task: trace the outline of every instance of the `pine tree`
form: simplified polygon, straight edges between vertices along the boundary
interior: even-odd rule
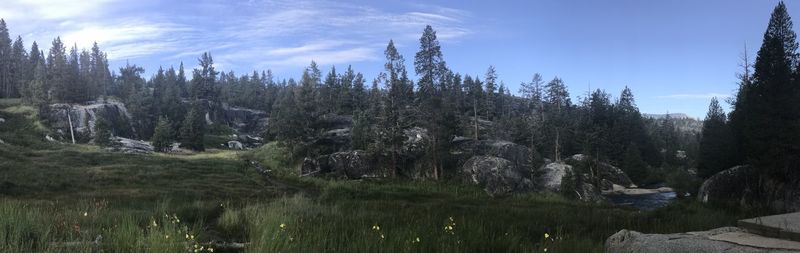
[[[32,78],[32,73],[30,70],[30,64],[27,53],[25,50],[22,39],[19,35],[13,44],[11,52],[11,64],[13,76],[13,85],[8,94],[11,97],[20,97],[23,91]]]
[[[404,129],[410,127],[411,121],[409,110],[413,91],[407,77],[407,72],[404,63],[404,59],[397,51],[392,40],[390,40],[385,51],[386,62],[385,65],[385,70],[388,75],[386,82],[388,92],[383,102],[383,107],[380,126],[384,131],[383,141],[388,149],[390,160],[390,169],[393,176],[397,175],[399,154],[403,141],[405,140]]]
[[[269,134],[274,136],[276,140],[283,141],[288,144],[292,145],[302,142],[305,132],[302,126],[301,118],[297,116],[300,108],[297,105],[295,95],[296,86],[290,85],[282,90],[278,97],[278,99],[273,108],[272,116],[270,120],[269,130]]]
[[[635,183],[641,184],[647,176],[647,164],[643,160],[640,153],[638,148],[635,143],[631,143],[625,150],[623,159],[621,165],[621,169],[629,176],[631,180]]]
[[[431,132],[432,140],[431,149],[429,153],[432,164],[432,177],[437,180],[441,173],[443,166],[443,157],[451,138],[449,129],[443,128],[438,124],[442,118],[440,114],[444,112],[442,105],[441,88],[447,69],[435,31],[428,25],[425,29],[420,39],[420,47],[415,57],[415,70],[420,79],[418,82],[419,89],[415,97],[417,100],[419,118],[418,119],[421,124]]]
[[[732,125],[739,138],[742,149],[749,162],[773,178],[783,180],[797,178],[799,159],[797,155],[800,151],[800,143],[797,138],[800,134],[800,106],[796,103],[800,97],[799,81],[792,72],[796,61],[797,49],[796,35],[792,29],[792,22],[782,1],[774,10],[755,61],[752,82],[740,89],[737,95],[732,116]]]
[[[200,68],[194,70],[193,74],[191,90],[191,95],[197,99],[205,99],[211,101],[216,101],[218,98],[217,88],[215,83],[217,76],[220,73],[215,70],[212,56],[208,52],[204,52],[198,60],[199,62]],[[182,71],[182,64],[181,69]]]
[[[483,101],[483,105],[485,113],[486,118],[491,121],[495,119],[497,113],[496,109],[496,105],[498,94],[496,93],[497,89],[497,75],[494,66],[489,66],[484,79],[485,83],[485,101]]]
[[[204,151],[205,126],[206,124],[204,116],[205,115],[205,111],[200,103],[195,102],[183,121],[181,125],[180,133],[181,141],[181,146],[187,148],[197,151]]]
[[[98,113],[94,127],[94,131],[95,135],[94,142],[96,145],[103,146],[111,146],[113,143],[112,137],[113,137],[112,129],[112,125],[103,113]]]
[[[48,93],[49,87],[47,84],[47,74],[45,65],[44,60],[39,60],[35,62],[35,67],[33,70],[33,78],[28,84],[26,89],[27,97],[29,103],[37,106],[41,106],[49,103],[49,98]]]
[[[720,171],[727,169],[735,165],[735,159],[731,156],[735,155],[733,148],[733,136],[726,121],[726,116],[717,99],[712,98],[706,117],[703,123],[698,160],[698,173],[700,177],[707,178],[715,174]]]
[[[173,131],[173,127],[170,121],[165,117],[161,117],[157,124],[151,141],[154,147],[157,152],[166,152],[170,150],[175,135]]]
[[[58,36],[53,42],[47,58],[47,76],[48,74],[47,82],[52,90],[53,98],[51,99],[58,101],[65,101],[69,92],[69,69],[67,59],[66,49]]]
[[[552,154],[555,161],[560,161],[563,151],[565,150],[564,145],[566,139],[570,139],[567,136],[569,132],[567,128],[568,115],[571,105],[570,97],[565,84],[560,78],[556,77],[546,85],[545,102],[547,109],[545,120],[548,132],[552,134],[551,145],[553,153]]]
[[[112,79],[110,71],[106,54],[101,51],[100,50],[98,45],[95,41],[91,50],[90,57],[90,63],[92,66],[90,67],[91,77],[89,78],[90,82],[89,84],[92,88],[93,92],[93,97],[107,95],[109,92],[109,87],[112,82]]]
[[[10,38],[8,29],[4,20],[0,18],[0,98],[9,97],[11,96],[11,90],[14,85],[12,63],[12,42]]]

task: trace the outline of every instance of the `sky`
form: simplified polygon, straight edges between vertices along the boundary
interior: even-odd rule
[[[521,82],[529,82],[534,73],[541,73],[546,81],[559,76],[568,86],[574,101],[595,89],[604,89],[616,98],[625,85],[632,89],[641,113],[684,113],[697,118],[704,117],[711,97],[724,98],[733,94],[737,86],[736,72],[741,72],[742,57],[746,51],[752,62],[760,45],[771,12],[778,2],[774,0],[652,1],[615,0],[611,1],[546,0],[504,1],[419,1],[385,0],[381,1],[257,0],[180,0],[168,1],[146,0],[3,0],[0,16],[7,22],[12,37],[21,36],[27,46],[35,40],[46,51],[55,37],[60,35],[65,44],[89,49],[95,40],[108,55],[113,71],[128,63],[144,66],[148,78],[160,67],[178,66],[183,61],[188,68],[196,67],[198,56],[207,51],[213,55],[217,69],[239,74],[271,69],[277,78],[299,78],[302,71],[314,59],[325,73],[334,65],[341,71],[350,65],[370,80],[383,70],[383,52],[389,40],[394,40],[409,70],[413,72],[413,58],[419,47],[419,38],[425,26],[430,25],[437,31],[445,61],[456,72],[483,77],[489,65],[494,65],[500,78],[515,94]],[[790,15],[800,15],[800,2],[786,2]]]

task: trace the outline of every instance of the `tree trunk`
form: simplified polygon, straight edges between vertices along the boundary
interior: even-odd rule
[[[559,144],[559,130],[557,127],[556,131],[554,153],[554,159],[556,162],[560,161],[560,157],[559,150],[560,149]]]
[[[474,117],[474,139],[477,140],[478,140],[479,136],[478,119],[477,112],[477,101],[474,101],[473,105]]]

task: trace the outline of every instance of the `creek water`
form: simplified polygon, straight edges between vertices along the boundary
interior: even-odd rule
[[[656,209],[668,205],[676,199],[676,192],[665,192],[663,193],[658,193],[635,195],[627,195],[623,194],[615,195],[607,195],[606,197],[613,203],[617,205],[621,205],[630,206],[642,210],[648,211]]]

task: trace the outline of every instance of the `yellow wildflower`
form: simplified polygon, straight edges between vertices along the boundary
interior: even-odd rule
[[[420,242],[420,238],[418,237],[416,237],[415,241],[418,242]]]
[[[547,233],[545,233],[544,236],[545,239],[549,238],[551,236]]]
[[[84,217],[88,216],[88,212],[84,212],[83,215]]]
[[[547,248],[544,248],[544,252],[547,252]]]
[[[214,248],[209,247],[208,250],[210,252],[214,252]]]
[[[379,231],[380,230],[380,226],[376,225],[373,225],[372,228],[374,230],[378,230]]]
[[[282,223],[281,223],[279,227],[282,229],[284,229],[286,226],[286,224]]]
[[[385,239],[384,234],[382,234],[380,235],[381,239]]]

